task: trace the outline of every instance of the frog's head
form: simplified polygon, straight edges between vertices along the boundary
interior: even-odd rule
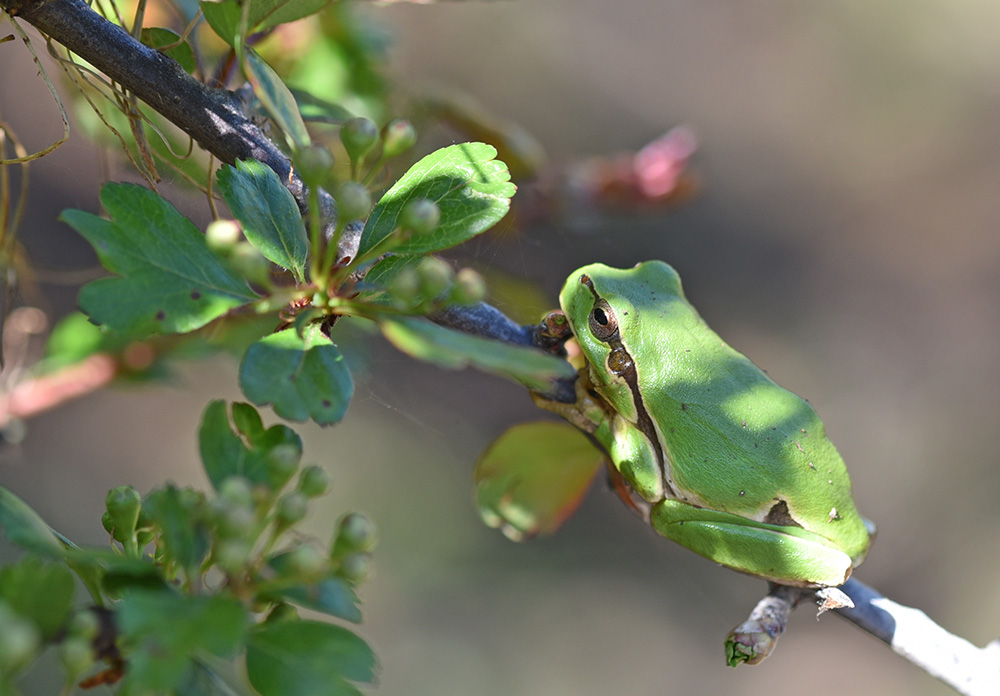
[[[680,278],[674,269],[662,261],[647,261],[628,269],[616,269],[600,264],[592,264],[579,269],[568,278],[560,295],[560,302],[579,344],[582,353],[591,368],[591,380],[614,410],[631,420],[635,417],[634,396],[637,390],[637,357],[656,353],[656,342],[663,339],[653,327],[661,323],[649,321],[653,316],[659,316],[678,300],[683,300]]]

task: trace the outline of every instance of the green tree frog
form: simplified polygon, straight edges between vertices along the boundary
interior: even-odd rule
[[[677,271],[662,261],[649,261],[628,269],[614,269],[601,264],[586,265],[571,275],[560,294],[560,304],[585,362],[580,371],[577,404],[567,405],[536,398],[540,406],[557,412],[592,435],[610,456],[612,477],[620,493],[662,535],[722,565],[781,584],[809,587],[840,586],[865,558],[875,530],[856,510],[847,469],[810,404],[777,384],[748,359],[725,343],[704,321],[685,297]]]

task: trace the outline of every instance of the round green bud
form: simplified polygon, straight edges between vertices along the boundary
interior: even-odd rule
[[[252,283],[259,285],[267,285],[270,281],[270,262],[247,241],[241,241],[234,245],[227,261],[235,271]]]
[[[367,552],[374,548],[377,538],[377,531],[374,523],[365,513],[353,512],[347,514],[340,519],[335,542],[335,555],[339,557],[355,551]]]
[[[432,300],[438,297],[451,286],[454,276],[454,272],[450,264],[442,259],[435,257],[427,257],[422,260],[417,268],[417,272],[420,283],[420,292],[421,296]]]
[[[337,572],[337,575],[343,578],[350,583],[355,585],[361,583],[368,577],[370,570],[370,558],[368,554],[360,552],[355,552],[347,555],[341,559]]]
[[[232,505],[225,504],[216,510],[216,522],[219,535],[224,538],[240,538],[245,537],[251,533],[256,523],[256,514],[252,506]]]
[[[213,552],[213,558],[216,565],[224,572],[231,575],[241,573],[251,560],[252,546],[246,539],[238,538],[218,539]]]
[[[285,570],[293,578],[305,583],[315,582],[323,578],[329,571],[329,560],[313,547],[304,545],[296,548],[289,552],[285,559]]]
[[[230,505],[251,507],[254,505],[253,488],[251,482],[245,476],[230,476],[223,480],[219,488],[219,499]]]
[[[283,444],[275,447],[269,452],[266,461],[270,485],[273,491],[279,491],[292,477],[298,469],[301,458],[301,452],[299,448],[290,444]]]
[[[415,268],[409,267],[401,270],[391,281],[387,289],[390,295],[396,300],[395,304],[401,309],[409,308],[415,305],[418,299],[417,294],[420,289],[420,279]]]
[[[133,535],[138,521],[142,502],[138,491],[132,486],[126,485],[114,488],[109,491],[106,498],[106,505],[115,538],[121,542]]]
[[[305,517],[308,510],[308,499],[302,492],[294,491],[284,495],[278,500],[276,510],[279,522],[284,526],[290,526],[300,521]]]
[[[88,640],[78,637],[69,637],[59,645],[59,658],[67,674],[67,681],[76,682],[92,667],[95,661],[92,646]]]
[[[363,117],[355,117],[345,122],[342,126],[340,132],[340,138],[349,157],[353,162],[360,162],[375,146],[379,140],[379,135],[377,127],[371,120]]]
[[[0,632],[0,674],[12,674],[24,667],[34,658],[40,648],[41,638],[39,631],[34,624],[24,619],[0,601],[0,624],[3,628]]]
[[[83,609],[74,613],[69,622],[67,628],[67,635],[78,637],[90,641],[97,636],[100,629],[100,621],[91,609]]]
[[[408,120],[402,119],[393,119],[383,128],[383,156],[387,159],[397,156],[410,149],[415,145],[417,138],[416,130]]]
[[[242,234],[239,224],[234,220],[217,220],[209,223],[205,231],[206,241],[210,249],[216,252],[229,253],[234,245],[240,241]]]
[[[372,207],[372,197],[367,188],[362,183],[349,181],[341,184],[336,190],[335,199],[338,206],[338,213],[344,222],[363,219],[367,217]]]
[[[424,236],[434,231],[440,223],[440,208],[436,203],[425,198],[418,198],[409,201],[404,206],[400,214],[399,225],[401,229],[410,231],[413,236]]]
[[[299,477],[298,488],[301,493],[309,498],[313,498],[321,496],[328,490],[330,483],[330,476],[323,468],[315,465],[312,465],[304,468]]]
[[[486,285],[484,280],[478,272],[471,268],[462,268],[457,273],[455,277],[455,284],[451,296],[451,300],[457,304],[473,304],[482,301],[486,295]]]
[[[334,156],[325,146],[314,144],[298,150],[293,157],[295,167],[303,181],[308,187],[325,187],[331,176],[334,164]]]

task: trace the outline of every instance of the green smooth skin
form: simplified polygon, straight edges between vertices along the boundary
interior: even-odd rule
[[[596,263],[572,273],[559,298],[586,361],[591,390],[606,406],[599,416],[588,410],[592,433],[605,449],[657,532],[725,566],[779,583],[812,587],[841,585],[865,558],[874,530],[857,512],[846,467],[809,403],[783,388],[711,330],[683,294],[678,273],[661,261],[648,261],[630,269],[615,269]],[[596,305],[599,322],[591,320]]]

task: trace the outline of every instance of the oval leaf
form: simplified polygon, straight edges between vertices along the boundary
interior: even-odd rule
[[[286,269],[291,270],[296,280],[300,282],[304,281],[305,267],[309,249],[305,226],[294,198],[273,170],[256,160],[237,161],[235,168],[226,164],[218,171],[218,184],[223,197],[241,226],[247,239],[265,258]]]
[[[351,631],[336,625],[304,620],[262,624],[252,633],[247,652],[247,674],[252,685],[263,696],[337,696],[361,694],[350,682],[370,683],[374,678],[375,659],[370,647]]]
[[[486,525],[500,528],[508,538],[518,541],[541,534],[552,534],[579,507],[591,483],[605,461],[605,456],[582,432],[567,423],[555,422],[538,422],[513,426],[491,444],[478,461],[475,472],[477,506]]]
[[[252,49],[246,49],[245,58],[241,63],[246,78],[254,88],[254,94],[261,103],[268,115],[282,131],[290,147],[297,149],[308,146],[311,141],[295,100],[289,89],[273,69]]]
[[[382,197],[369,217],[362,234],[359,255],[366,256],[385,242],[398,226],[402,210],[410,200],[425,198],[435,202],[440,208],[441,217],[438,227],[431,233],[410,239],[392,250],[400,254],[425,254],[453,247],[489,229],[507,213],[516,188],[504,163],[495,159],[497,152],[493,146],[482,143],[462,143],[440,149],[418,161]]]
[[[79,295],[80,306],[93,322],[140,339],[151,334],[186,333],[201,327],[232,309],[257,299],[244,280],[225,268],[208,247],[203,234],[168,202],[153,191],[137,185],[110,183],[101,188],[101,201],[111,220],[78,210],[66,210],[60,218],[85,237],[94,248],[103,266],[120,277],[98,279],[84,286]]]
[[[277,414],[292,421],[303,421],[310,418],[319,424],[326,425],[338,422],[344,415],[353,392],[353,382],[339,350],[320,330],[318,326],[311,325],[301,338],[292,327],[259,340],[249,348],[240,366],[240,386],[247,398],[257,405],[271,404]]]
[[[444,328],[425,320],[405,317],[380,321],[379,326],[386,338],[399,349],[413,357],[451,369],[459,369],[469,366],[513,379],[536,391],[547,391],[555,379],[571,379],[577,372],[564,360],[532,348],[509,344]]]

